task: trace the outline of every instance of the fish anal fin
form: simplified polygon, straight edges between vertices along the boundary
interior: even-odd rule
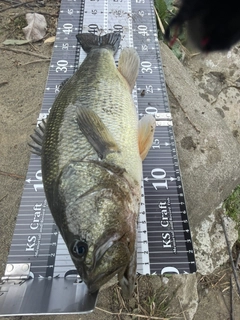
[[[141,119],[138,124],[138,138],[139,150],[142,161],[145,159],[152,145],[153,141],[154,133],[156,125],[155,118],[151,115],[146,115],[141,118]]]
[[[120,151],[115,140],[108,129],[96,113],[93,111],[84,107],[77,107],[77,119],[80,131],[82,132],[88,141],[92,146],[101,158],[103,159],[110,153],[116,152],[120,152]]]
[[[131,93],[132,91],[134,86],[137,78],[139,69],[140,61],[138,54],[134,48],[126,48],[122,50],[122,51],[119,58],[118,69],[118,70],[126,80],[129,85]]]

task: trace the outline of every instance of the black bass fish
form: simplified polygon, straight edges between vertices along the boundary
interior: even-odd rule
[[[137,52],[132,48],[126,48],[122,50],[117,69],[114,60],[114,54],[118,50],[121,38],[120,34],[114,33],[98,36],[91,34],[85,33],[76,36],[87,56],[77,71],[63,86],[52,107],[46,123],[40,126],[32,138],[38,145],[33,147],[35,152],[41,155],[42,174],[44,187],[49,207],[79,274],[88,287],[90,292],[95,292],[110,279],[117,274],[123,294],[126,298],[130,297],[134,289],[136,270],[136,239],[137,223],[141,193],[140,188],[142,173],[142,162],[151,146],[155,127],[155,119],[149,115],[144,116],[139,122],[131,94],[138,74],[139,64],[139,58]]]
[[[240,2],[236,0],[222,1],[224,0],[182,0],[179,12],[177,14],[170,22],[169,26],[166,31],[166,39],[170,40],[170,30],[175,28],[175,33],[174,37],[176,37],[179,30],[186,21],[187,23],[187,29],[189,37],[193,44],[199,49],[204,52],[227,50],[231,48],[236,42],[240,40]]]

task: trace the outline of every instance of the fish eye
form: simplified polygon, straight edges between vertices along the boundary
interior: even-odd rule
[[[88,248],[87,244],[84,242],[80,240],[76,240],[72,247],[72,251],[73,255],[77,258],[81,258],[85,256],[87,254]]]

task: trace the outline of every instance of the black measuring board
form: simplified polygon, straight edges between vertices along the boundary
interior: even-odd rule
[[[155,116],[157,124],[153,144],[147,158],[143,163],[143,174],[145,201],[146,219],[149,253],[150,273],[164,274],[165,273],[191,273],[196,271],[196,267],[184,196],[171,118],[163,70],[161,60],[157,32],[153,1],[137,0],[132,2],[132,13],[138,18],[132,20],[133,30],[133,43],[140,57],[140,66],[139,75],[137,80],[138,112],[140,116],[147,114],[151,114]]]
[[[41,159],[36,155],[32,155],[30,161],[24,188],[15,229],[8,259],[8,263],[31,263],[31,270],[36,277],[52,277],[53,275],[58,235],[58,229],[55,224],[46,202],[42,181],[41,170]],[[54,50],[51,61],[41,111],[36,123],[41,123],[42,119],[46,118],[63,81],[72,76],[78,65],[78,58],[79,46],[77,45],[76,34],[81,31],[84,3],[80,1],[63,1],[61,5],[56,35],[56,40],[54,44]]]
[[[140,118],[147,113],[155,116],[157,125],[152,147],[143,165],[142,198],[139,217],[137,246],[138,250],[138,274],[192,273],[196,271],[195,261],[176,149],[172,123],[159,48],[153,1],[145,0],[62,0],[52,58],[41,111],[37,120],[38,124],[47,116],[54,100],[60,89],[61,83],[72,75],[86,55],[76,42],[76,34],[80,32],[89,32],[100,34],[117,31],[122,34],[121,47],[135,47],[140,57],[139,75],[133,93],[133,98]],[[97,295],[90,296],[84,283],[76,275],[68,277],[75,269],[65,244],[54,222],[45,198],[42,181],[40,158],[32,154],[30,162],[6,268],[0,289],[0,316],[13,315],[83,313],[93,311],[96,301]],[[22,300],[13,306],[12,302],[19,296],[23,296]],[[39,307],[33,301],[37,298],[43,300]],[[68,290],[68,299],[61,295],[63,290]],[[115,58],[117,63],[120,50]],[[28,299],[32,301],[31,305],[27,303]]]

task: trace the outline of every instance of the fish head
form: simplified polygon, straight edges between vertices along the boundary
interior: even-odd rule
[[[136,272],[136,241],[137,220],[139,208],[139,192],[133,188],[129,187],[129,183],[113,174],[106,172],[107,177],[102,173],[103,178],[94,187],[86,178],[85,183],[88,187],[81,196],[76,197],[75,201],[71,200],[71,205],[67,206],[65,210],[65,216],[60,225],[60,230],[67,245],[72,259],[79,274],[88,287],[89,291],[93,293],[99,290],[101,286],[117,275],[125,297],[129,297],[133,291]],[[68,190],[72,187],[70,184]]]
[[[98,290],[103,285],[116,275],[117,275],[122,287],[124,297],[129,297],[133,290],[134,282],[132,279],[132,277],[135,281],[136,269],[135,252],[132,250],[130,242],[126,239],[124,239],[125,235],[121,235],[116,229],[112,234],[110,234],[100,246],[97,246],[95,252],[94,250],[93,259],[94,263],[90,266],[90,265],[85,264],[84,269],[83,279],[87,285],[90,292],[94,292]],[[133,273],[133,277],[130,275],[129,268],[132,263],[133,265],[132,271]],[[132,259],[135,262],[131,263]]]
[[[98,291],[102,285],[103,285],[117,274],[125,297],[129,297],[133,290],[136,272],[136,250],[135,246],[136,230],[136,221],[130,221],[130,219],[126,219],[126,221],[120,221],[119,218],[115,220],[116,227],[114,228],[108,222],[105,226],[103,221],[99,223],[98,228],[99,233],[96,231],[96,227],[89,224],[88,228],[80,231],[81,237],[72,236],[72,240],[67,242],[70,243],[69,250],[73,261],[79,274],[91,293]],[[122,207],[119,211],[117,208],[116,203],[108,198],[102,198],[102,192],[100,192],[98,199],[102,206],[104,202],[108,205],[104,209],[111,211],[111,215],[116,217],[121,215]],[[89,214],[91,215],[96,214],[95,210]],[[97,204],[95,195],[94,203]]]
[[[90,258],[94,262],[90,264],[87,263],[87,256],[89,256],[87,242],[80,240],[76,240],[73,242],[71,255],[72,259],[81,278],[85,282],[91,294],[98,291],[101,287],[116,275],[117,275],[123,292],[124,297],[129,298],[133,291],[136,272],[136,252],[132,255],[127,245],[123,242],[115,240],[112,240],[119,236],[116,234],[109,238],[103,245],[98,247]]]

